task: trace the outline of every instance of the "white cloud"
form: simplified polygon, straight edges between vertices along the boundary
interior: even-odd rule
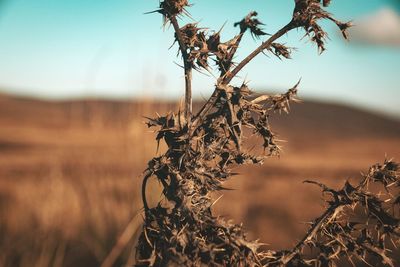
[[[351,40],[361,43],[378,45],[382,45],[400,47],[400,15],[394,10],[388,7],[386,7],[379,10],[375,13],[364,17],[359,19],[354,22],[355,26],[351,28],[350,32],[350,36]]]

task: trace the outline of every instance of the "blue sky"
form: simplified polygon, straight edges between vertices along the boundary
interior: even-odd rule
[[[180,63],[176,56],[177,47],[169,48],[173,41],[173,30],[167,27],[163,29],[161,16],[157,14],[143,15],[157,8],[159,0],[0,0],[0,91],[45,98],[106,97],[121,98],[132,97],[180,98],[183,94],[183,71],[173,62]],[[273,57],[260,56],[243,71],[240,78],[249,80],[252,88],[259,90],[282,91],[302,79],[300,96],[332,102],[342,102],[395,115],[400,114],[400,46],[370,45],[344,42],[331,24],[327,23],[326,27],[331,37],[327,45],[328,49],[324,54],[318,55],[315,47],[305,39],[300,40],[303,35],[302,31],[293,32],[283,38],[283,42],[298,49],[293,55],[293,59],[281,61]],[[189,10],[193,18],[198,19],[201,26],[218,29],[226,22],[223,35],[226,39],[238,31],[231,25],[252,10],[257,10],[267,32],[272,33],[289,21],[294,0],[192,0],[193,6]],[[385,8],[400,11],[398,0],[335,0],[329,9],[339,19],[346,20],[362,18]],[[194,74],[194,94],[199,97],[207,97],[213,89],[214,78],[201,74]],[[244,41],[238,55],[238,60],[257,46],[257,42],[248,36]],[[186,18],[182,23],[191,21]]]

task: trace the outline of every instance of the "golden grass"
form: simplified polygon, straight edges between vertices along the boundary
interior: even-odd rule
[[[154,115],[155,111],[162,113],[177,106],[172,104],[136,103],[122,103],[106,104],[102,102],[62,103],[42,103],[17,101],[7,104],[13,107],[9,114],[3,113],[0,119],[0,266],[99,266],[108,254],[136,212],[141,209],[139,190],[140,182],[139,176],[148,161],[157,152],[154,137],[146,128],[140,115]],[[372,135],[347,134],[345,138],[338,138],[339,134],[330,129],[319,133],[309,144],[304,142],[307,129],[292,128],[289,122],[277,126],[278,133],[289,142],[284,144],[284,152],[281,159],[272,159],[263,166],[237,170],[244,175],[236,177],[225,186],[238,190],[222,192],[224,196],[216,205],[216,214],[221,214],[243,223],[253,236],[277,249],[289,247],[301,236],[307,226],[301,223],[310,220],[322,210],[319,189],[300,184],[303,180],[316,178],[333,186],[341,184],[344,179],[356,177],[359,171],[376,162],[382,160],[385,154],[400,158],[400,136],[382,134],[394,129],[383,129]],[[122,266],[128,262],[133,239],[114,266]],[[158,202],[157,184],[153,182],[154,193],[150,196],[150,205]],[[86,110],[90,116],[79,110]]]

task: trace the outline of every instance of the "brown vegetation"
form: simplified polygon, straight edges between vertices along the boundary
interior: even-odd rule
[[[341,110],[331,118],[323,116],[327,106],[319,110],[314,107],[307,116],[300,116],[293,122],[294,128],[288,131],[290,123],[281,124],[282,132],[289,131],[286,138],[295,142],[287,147],[292,156],[249,170],[239,165],[260,163],[270,156],[282,154],[277,134],[271,131],[269,122],[275,120],[277,111],[288,112],[290,101],[296,101],[297,85],[281,95],[254,95],[245,83],[237,87],[230,85],[231,80],[259,53],[268,51],[279,57],[290,58],[291,49],[274,41],[292,29],[302,28],[322,53],[325,49],[325,33],[317,22],[322,19],[332,20],[347,38],[346,31],[350,24],[337,21],[323,9],[331,1],[297,0],[291,21],[237,65],[232,61],[244,33],[248,30],[255,37],[265,35],[255,11],[236,24],[241,30],[232,40],[222,43],[218,32],[207,32],[193,23],[179,28],[177,17],[186,13],[187,0],[160,1],[160,12],[166,23],[172,23],[183,60],[186,86],[184,111],[148,119],[147,126],[158,127],[156,137],[158,144],[148,143],[138,116],[154,110],[154,103],[127,103],[91,101],[51,103],[1,97],[1,110],[13,116],[1,116],[0,148],[3,153],[1,157],[0,226],[0,264],[6,266],[96,266],[103,262],[103,266],[119,265],[158,266],[174,265],[285,266],[332,266],[348,264],[368,264],[393,266],[396,258],[400,224],[398,208],[400,203],[398,165],[390,160],[374,165],[359,178],[353,173],[357,164],[386,151],[395,157],[400,123],[371,115],[350,116],[358,113],[350,110],[345,120]],[[204,69],[210,72],[209,58],[216,62],[220,73],[213,96],[197,111],[192,109],[191,86],[192,69]],[[253,235],[273,244],[268,246],[249,240],[243,226],[215,216],[215,210],[247,223]],[[307,181],[320,187],[324,194],[325,208],[317,205],[318,194],[299,181],[325,175],[323,182]],[[131,176],[154,154],[146,169],[140,194],[138,180]],[[241,141],[251,132],[261,137],[263,149],[256,148],[256,138],[246,137],[247,146]],[[227,191],[224,204],[218,201],[220,192],[228,187],[239,188],[240,192]],[[140,227],[140,196],[144,207],[144,225]],[[176,109],[170,104],[158,105],[157,111]],[[327,178],[340,176],[351,181],[344,182]],[[138,239],[136,254],[132,250],[135,235]],[[247,178],[226,180],[239,173]],[[296,222],[311,220],[309,224],[297,225]],[[369,123],[359,121],[368,117]],[[159,184],[150,180],[155,176]],[[29,113],[20,111],[28,107]],[[120,239],[115,239],[125,229]]]
[[[154,135],[145,128],[142,115],[151,116],[155,110],[161,112],[174,109],[176,104],[141,102],[89,101],[50,102],[0,96],[0,266],[98,266],[104,259],[134,214],[141,208],[139,187],[141,182],[139,176],[145,163],[156,151],[156,145],[151,141]],[[307,102],[294,106],[292,114],[273,121],[277,133],[286,140],[281,158],[270,159],[262,166],[238,169],[239,175],[227,183],[226,187],[236,190],[223,192],[223,198],[215,205],[217,213],[239,222],[243,222],[252,238],[259,238],[273,249],[287,249],[300,239],[308,227],[303,223],[317,216],[322,209],[319,190],[302,184],[302,180],[314,178],[337,188],[347,178],[358,177],[360,170],[380,160],[385,153],[400,159],[400,123],[380,116],[337,105]],[[128,262],[129,249],[125,249],[115,266]],[[150,200],[150,205],[156,204],[159,196],[158,192]],[[157,188],[157,184],[152,184],[150,188]]]

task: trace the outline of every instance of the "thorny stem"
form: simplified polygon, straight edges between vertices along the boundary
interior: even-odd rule
[[[217,83],[217,87],[211,96],[198,113],[195,117],[193,121],[192,128],[193,132],[203,121],[205,116],[208,112],[216,103],[219,97],[219,89],[220,91],[219,85],[222,86],[226,85],[238,74],[241,69],[245,66],[255,57],[260,53],[271,46],[273,42],[291,30],[295,28],[294,24],[292,21],[286,25],[273,35],[266,41],[264,42],[257,48],[248,56],[239,63],[232,71],[228,71],[225,76],[220,78]]]
[[[229,84],[229,83],[242,69],[244,67],[254,58],[260,53],[269,48],[274,41],[282,36],[291,30],[295,28],[294,24],[292,21],[286,25],[281,29],[273,35],[265,42],[264,42],[250,54],[237,65],[232,71],[228,71],[224,78],[223,79],[222,83],[225,84]]]
[[[344,204],[337,204],[330,207],[318,218],[314,222],[312,226],[302,240],[298,242],[296,246],[286,255],[282,257],[281,262],[285,264],[289,263],[302,249],[307,243],[309,241],[313,239],[318,233],[321,227],[328,221],[334,220],[343,209],[350,204],[346,203]],[[356,188],[363,188],[368,186],[368,180],[371,178],[370,175],[366,175],[360,182]],[[381,253],[374,248],[375,247],[360,245],[372,252],[383,257],[386,260],[390,261],[391,260]]]
[[[285,264],[289,263],[293,258],[297,254],[301,251],[302,248],[306,245],[308,241],[312,240],[318,232],[319,230],[325,222],[334,219],[343,207],[345,205],[339,205],[337,206],[333,206],[328,209],[316,220],[303,239],[297,243],[297,245],[292,249],[290,253],[284,256],[281,260],[282,263]]]
[[[242,30],[238,36],[238,37],[237,41],[236,46],[232,47],[232,48],[229,55],[228,61],[227,68],[221,71],[221,73],[220,77],[222,77],[228,72],[232,65],[233,58],[236,53],[240,43],[244,34],[244,30],[243,32]]]
[[[359,245],[371,253],[382,258],[383,262],[389,265],[389,266],[393,266],[393,261],[389,257],[384,254],[386,253],[382,253],[382,250],[377,248],[377,247],[372,246],[369,244],[363,243],[359,244]],[[352,236],[346,235],[347,237],[351,237]]]
[[[144,207],[145,212],[147,212],[149,209],[147,202],[146,195],[146,188],[148,179],[151,177],[152,173],[150,170],[146,170],[144,174],[142,175],[144,176],[142,184],[142,200]]]
[[[203,122],[204,118],[207,113],[214,105],[217,101],[219,97],[219,92],[218,88],[216,88],[209,99],[207,101],[195,117],[193,121],[192,127],[191,130],[192,130],[190,134],[192,134],[197,127]]]
[[[182,54],[184,66],[185,82],[185,105],[184,110],[185,118],[189,128],[190,128],[191,121],[192,115],[192,90],[191,86],[192,76],[192,68],[189,62],[188,63],[189,57],[186,47],[184,43],[183,39],[178,22],[176,18],[176,16],[171,16],[170,21],[174,28],[181,52]]]

